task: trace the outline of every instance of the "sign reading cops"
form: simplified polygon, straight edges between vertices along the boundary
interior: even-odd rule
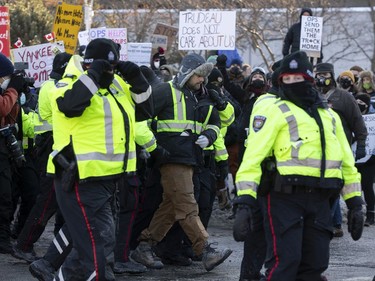
[[[302,16],[301,22],[300,51],[304,51],[311,57],[320,57],[322,42],[323,17],[306,16]]]
[[[365,114],[367,115],[363,115],[364,122],[365,122],[368,133],[368,135],[366,141],[366,156],[363,158],[356,161],[356,163],[365,163],[372,156],[370,155],[375,155],[375,114]],[[356,148],[356,143],[357,145],[356,141],[352,146],[353,153],[355,156]]]
[[[179,50],[235,50],[235,35],[236,11],[182,11],[179,15]]]

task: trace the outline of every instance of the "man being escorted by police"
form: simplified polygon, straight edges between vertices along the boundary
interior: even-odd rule
[[[259,103],[259,108],[255,105],[250,121],[250,129],[245,154],[237,175],[236,182],[238,198],[235,203],[238,207],[237,231],[241,231],[241,225],[247,226],[258,195],[262,207],[267,244],[267,254],[265,263],[267,280],[301,280],[306,281],[321,280],[321,275],[329,266],[329,244],[333,234],[331,221],[330,198],[335,197],[340,191],[349,210],[348,217],[348,229],[353,239],[358,240],[362,234],[364,219],[362,208],[363,202],[361,196],[360,175],[354,165],[354,159],[339,117],[333,110],[325,107],[314,87],[312,67],[305,52],[297,51],[284,58],[279,69],[280,97],[266,107]],[[261,164],[269,155],[273,155],[276,167],[274,179],[270,184],[259,189],[262,173]]]

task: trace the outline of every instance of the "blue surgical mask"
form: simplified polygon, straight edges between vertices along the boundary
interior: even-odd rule
[[[3,80],[3,82],[2,82],[0,87],[5,91],[7,88],[10,82],[10,78],[6,78],[8,79]]]
[[[26,102],[26,95],[23,93],[22,92],[19,98],[19,101],[21,106],[25,104]]]

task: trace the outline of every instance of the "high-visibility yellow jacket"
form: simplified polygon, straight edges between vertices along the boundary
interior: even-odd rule
[[[54,144],[47,168],[47,173],[54,174],[54,166],[52,162],[52,158],[66,147],[71,146],[78,169],[78,176],[79,180],[85,180],[95,178],[101,178],[117,176],[125,172],[134,172],[136,168],[135,123],[135,107],[130,90],[130,85],[124,82],[119,76],[115,75],[113,82],[109,87],[109,91],[106,89],[99,89],[86,74],[81,75],[78,71],[76,80],[66,76],[56,84],[57,89],[54,93],[52,101],[53,119],[52,117],[53,128]],[[72,89],[74,84],[80,80],[80,86],[87,91],[91,91],[90,105],[86,107],[80,116],[74,117],[68,117],[57,107],[56,99],[63,96],[67,91]],[[72,59],[67,66],[67,71],[70,66]]]
[[[250,131],[247,141],[247,147],[236,177],[236,184],[238,191],[238,195],[250,195],[256,198],[257,190],[261,176],[261,162],[272,153],[275,157],[277,169],[281,176],[300,176],[311,182],[316,181],[316,186],[323,188],[333,188],[338,186],[331,183],[344,182],[342,193],[344,200],[357,196],[361,196],[360,175],[354,165],[354,158],[343,129],[339,116],[332,109],[319,108],[318,112],[323,124],[325,137],[325,170],[321,171],[321,164],[322,152],[320,131],[316,121],[302,109],[288,101],[272,98],[273,102],[260,102],[255,105],[250,120]],[[320,181],[323,172],[326,186]]]

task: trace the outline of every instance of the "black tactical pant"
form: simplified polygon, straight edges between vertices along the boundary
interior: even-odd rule
[[[113,205],[115,201],[116,184],[116,180],[109,180],[93,181],[82,183],[75,183],[73,190],[67,191],[63,191],[60,179],[56,178],[55,183],[56,197],[61,211],[65,219],[67,227],[73,242],[73,247],[70,253],[55,276],[55,280],[116,280],[111,268],[114,262],[113,252],[115,244],[115,235],[114,210]]]
[[[0,248],[10,247],[10,226],[12,215],[13,208],[12,207],[12,197],[11,174],[11,165],[9,160],[8,153],[4,153],[0,150]],[[5,145],[5,143],[0,143],[0,146]],[[6,146],[2,149],[7,149]],[[0,142],[2,142],[1,137],[0,138]]]
[[[260,203],[256,207],[252,208],[252,217],[251,222],[250,229],[245,239],[244,243],[244,247],[243,258],[241,263],[240,280],[244,279],[251,280],[259,278],[261,269],[262,269],[265,260],[266,252],[266,243],[263,219]]]
[[[30,152],[25,152],[25,157],[26,159],[25,166],[19,167],[15,167],[12,173],[12,177],[13,209],[16,217],[14,225],[14,234],[18,235],[21,231],[24,226],[29,215],[35,203],[36,197],[39,191],[39,175],[35,167],[34,160]],[[21,203],[17,212],[17,205],[19,198],[21,198]]]
[[[289,193],[271,191],[266,197],[260,198],[264,217],[267,246],[267,254],[265,263],[267,279],[271,281],[278,280],[290,280],[313,281],[320,280],[320,275],[328,268],[329,260],[329,244],[332,237],[331,214],[329,200],[331,193],[329,190],[300,187],[293,187]]]
[[[132,235],[133,226],[135,221],[138,208],[140,182],[139,178],[135,175],[131,176],[123,176],[119,181],[118,195],[119,211],[117,215],[116,224],[116,244],[114,254],[115,252],[115,262],[128,262],[129,260],[130,242]]]

